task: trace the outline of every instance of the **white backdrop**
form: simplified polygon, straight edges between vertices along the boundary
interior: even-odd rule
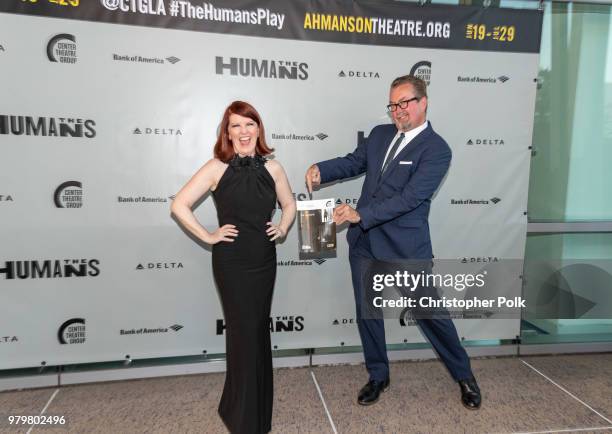
[[[359,131],[367,136],[374,125],[390,122],[385,112],[390,82],[422,61],[431,62],[428,117],[436,131],[448,141],[454,153],[451,168],[432,205],[430,223],[436,259],[464,263],[465,272],[476,272],[486,261],[500,259],[523,260],[529,166],[538,53],[389,46],[245,36],[0,13],[0,71],[5,86],[0,103],[0,115],[51,119],[72,118],[94,121],[95,137],[58,137],[10,132],[1,133],[0,186],[0,253],[1,317],[0,369],[121,359],[224,352],[221,309],[212,277],[210,250],[187,237],[170,217],[171,196],[210,158],[222,112],[231,101],[239,99],[252,103],[261,113],[275,158],[283,164],[298,200],[305,197],[304,172],[311,163],[350,152],[356,147]],[[321,261],[299,261],[295,226],[278,249],[279,264],[271,319],[273,344],[277,349],[359,345],[344,230],[338,236],[338,257]],[[297,62],[308,77],[286,79],[231,75],[227,68],[217,74],[216,56],[227,63],[236,58]],[[456,320],[459,335],[467,340],[514,338],[519,332],[519,320]],[[76,50],[74,63],[51,62],[47,56],[47,44],[56,34],[74,34]],[[363,181],[362,177],[317,191],[314,198],[332,197],[355,204]],[[82,184],[81,208],[57,208],[53,200],[56,188],[69,180]],[[418,329],[387,320],[387,343],[423,341]],[[217,226],[212,198],[205,198],[195,212],[203,225],[212,230]],[[64,260],[84,260],[85,276],[65,276]],[[114,60],[114,55],[158,58],[163,64]],[[50,260],[50,276],[32,276],[32,260],[40,267]],[[495,82],[458,82],[458,77],[492,78]],[[512,283],[518,296],[521,286],[519,265]],[[120,202],[118,198],[152,198],[154,202]],[[452,200],[488,200],[482,204],[451,204]],[[81,318],[86,324],[77,324],[60,331],[66,321]],[[273,139],[284,134],[302,138]]]

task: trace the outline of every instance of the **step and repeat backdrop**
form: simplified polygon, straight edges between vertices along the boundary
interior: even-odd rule
[[[0,369],[101,361],[224,352],[224,321],[212,274],[210,248],[194,241],[171,219],[170,206],[174,195],[211,156],[223,110],[233,99],[251,102],[262,115],[268,140],[286,170],[297,200],[307,199],[303,176],[309,164],[351,152],[376,124],[390,122],[385,109],[391,80],[412,72],[429,82],[428,120],[453,148],[453,161],[447,176],[433,200],[430,223],[436,259],[465,273],[475,273],[491,264],[506,262],[503,281],[515,295],[521,295],[521,269],[526,235],[528,178],[542,14],[537,11],[351,1],[267,1],[233,0],[206,2],[174,0],[7,0],[0,2],[0,75],[4,84],[0,104]],[[299,260],[295,226],[278,248],[278,269],[270,327],[274,349],[359,345],[344,229],[339,233],[337,258]],[[514,338],[519,332],[519,319],[456,319],[459,335],[466,340]],[[363,177],[319,189],[313,197],[356,205]],[[412,321],[386,320],[388,343],[424,341]],[[209,231],[218,227],[212,197],[204,197],[194,213]]]

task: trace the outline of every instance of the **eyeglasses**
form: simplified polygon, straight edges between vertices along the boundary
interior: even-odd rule
[[[393,112],[396,111],[398,107],[401,109],[406,109],[408,106],[410,102],[419,100],[422,99],[418,97],[414,97],[407,100],[401,101],[397,103],[391,103],[386,106],[386,107],[389,112]]]

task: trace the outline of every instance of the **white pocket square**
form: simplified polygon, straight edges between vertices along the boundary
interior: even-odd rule
[[[399,164],[402,165],[409,165],[413,164],[413,161],[400,161]]]

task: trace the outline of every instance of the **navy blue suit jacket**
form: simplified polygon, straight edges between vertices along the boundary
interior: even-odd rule
[[[377,125],[355,151],[344,156],[317,163],[320,171],[322,184],[366,173],[357,207],[362,220],[357,224],[351,224],[348,230],[347,239],[350,247],[354,246],[361,235],[367,230],[373,256],[380,260],[407,259],[429,259],[433,258],[428,219],[431,199],[448,170],[452,155],[450,148],[444,139],[434,132],[430,124],[405,147],[390,164],[382,177],[380,173],[386,152],[398,130],[393,124]]]

